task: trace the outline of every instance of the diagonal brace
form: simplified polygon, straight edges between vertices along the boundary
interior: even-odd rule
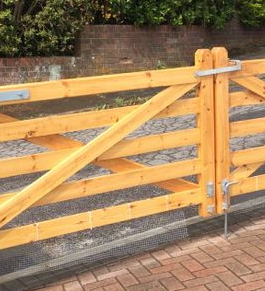
[[[193,84],[179,85],[170,87],[159,93],[154,97],[123,118],[99,136],[89,143],[75,152],[47,173],[0,206],[0,228],[10,221],[58,186],[85,166],[94,160],[100,155],[109,149],[133,131],[157,114],[197,85],[197,83],[191,83]]]

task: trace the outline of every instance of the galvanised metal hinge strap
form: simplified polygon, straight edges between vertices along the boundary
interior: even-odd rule
[[[210,182],[207,183],[207,198],[211,198],[214,197],[215,193],[215,190],[214,183],[210,181]]]
[[[23,90],[18,90],[10,91],[0,92],[0,104],[1,102],[14,101],[25,100],[30,98],[30,91],[26,89],[21,89]]]
[[[213,75],[230,72],[237,71],[241,70],[242,68],[242,64],[240,60],[230,60],[236,64],[233,66],[223,67],[212,69],[199,71],[195,72],[195,76],[197,77],[201,77]]]

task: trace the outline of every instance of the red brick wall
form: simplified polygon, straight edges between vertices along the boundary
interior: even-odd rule
[[[207,29],[196,26],[187,26],[179,27],[161,26],[153,28],[140,28],[133,26],[126,25],[116,26],[102,26],[104,25],[93,26],[87,25],[83,30],[77,43],[77,49],[75,57],[51,57],[0,59],[0,79],[1,84],[6,84],[74,77],[133,71],[148,69],[156,69],[159,63],[169,67],[185,65],[193,63],[193,56],[196,49],[217,46],[224,46],[231,50],[245,49],[247,47],[254,44],[265,44],[265,39],[264,28],[256,29],[247,29],[242,27],[236,19],[223,30]]]

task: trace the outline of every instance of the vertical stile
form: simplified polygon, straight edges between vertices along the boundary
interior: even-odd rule
[[[201,162],[202,166],[202,171],[199,177],[199,183],[201,190],[202,200],[202,204],[200,205],[199,214],[203,217],[215,214],[214,208],[215,204],[215,198],[213,192],[211,197],[211,195],[207,195],[207,184],[211,182],[214,186],[215,180],[215,163],[214,159],[215,155],[214,134],[214,116],[213,75],[209,75],[211,76],[202,77],[197,93],[200,101],[200,108],[197,120],[198,127],[200,130],[200,143],[198,149],[198,157]],[[213,68],[213,61],[211,51],[205,49],[201,49],[196,52],[195,57],[195,63],[199,70],[208,70]]]
[[[229,139],[230,137],[229,128],[229,80],[228,73],[223,73],[221,74],[217,74],[215,78],[214,96],[215,102],[215,124],[216,166],[216,203],[217,213],[222,214],[223,212],[223,207],[224,197],[222,189],[222,181],[225,179],[229,179],[230,173],[230,160]],[[212,51],[214,63],[214,68],[224,67],[228,67],[228,51],[224,48],[213,48]]]

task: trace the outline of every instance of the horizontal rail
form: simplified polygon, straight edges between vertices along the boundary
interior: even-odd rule
[[[265,74],[265,59],[257,59],[255,60],[250,60],[242,61],[242,69],[239,71],[229,73],[229,77],[233,79],[235,78],[239,78],[261,74]]]
[[[256,94],[249,91],[241,91],[237,92],[234,92],[230,94],[230,107],[239,107],[243,106],[254,105],[265,104],[265,98],[262,97]]]
[[[232,165],[237,166],[238,166],[257,163],[265,161],[265,146],[261,146],[263,147],[258,147],[246,149],[238,151],[233,152],[231,153],[231,157]]]
[[[29,102],[48,100],[64,98],[69,98],[97,94],[107,93],[132,90],[168,86],[189,84],[198,82],[194,75],[195,71],[199,68],[194,67],[175,68],[171,69],[147,71],[112,75],[108,75],[93,77],[89,77],[42,82],[30,83],[16,85],[0,86],[0,92],[5,92],[25,89],[30,91],[30,98],[27,100],[1,102],[1,104],[15,104]]]
[[[109,207],[77,214],[39,222],[34,224],[18,227],[0,231],[0,249],[4,249],[32,242],[40,241],[62,235],[95,228],[103,226],[139,218],[169,211],[201,203],[200,189],[193,190],[195,189],[171,194],[143,200],[129,203],[122,204],[118,206]]]
[[[259,175],[257,176],[251,177],[240,181],[238,184],[234,185],[231,186],[231,196],[236,196],[249,193],[251,192],[260,191],[265,189],[265,175]]]
[[[97,161],[95,164],[102,167],[106,168],[113,172],[117,173],[134,170],[146,168],[147,167],[143,164],[130,160],[123,158],[117,158],[119,159],[115,159],[103,161]],[[166,190],[170,192],[175,192],[182,191],[198,187],[198,184],[192,182],[184,179],[182,178],[178,178],[174,179],[157,182],[151,185],[154,185],[162,189]]]
[[[259,78],[254,76],[248,76],[250,77],[239,78],[231,79],[239,85],[264,98],[265,98],[265,93],[264,89],[265,85],[265,82]]]
[[[201,162],[197,159],[184,161],[171,163],[170,164],[148,167],[141,169],[96,177],[82,180],[65,183],[60,185],[34,204],[34,206],[44,205],[74,199],[87,197],[107,192],[138,186],[179,178],[200,173],[201,171]],[[15,193],[11,193],[9,194],[4,194],[0,195],[0,205],[4,203],[17,194]]]
[[[147,136],[131,139],[123,140],[99,157],[96,161],[106,160],[146,153],[175,148],[183,146],[199,144],[200,138],[200,131],[197,127],[196,129],[191,129],[155,135]],[[0,178],[4,178],[19,175],[30,173],[34,173],[51,169],[68,156],[76,151],[77,149],[83,147],[81,146],[68,149],[59,150],[17,157],[0,159]]]
[[[233,137],[238,137],[255,134],[262,133],[265,131],[265,118],[258,118],[256,119],[251,119],[242,121],[232,122],[230,125],[230,137],[235,138]]]
[[[131,106],[105,110],[62,115],[53,116],[28,120],[16,121],[0,124],[0,141],[5,141],[19,139],[24,139],[55,134],[101,127],[109,126],[115,123],[120,119],[137,109],[140,105],[136,106]],[[155,119],[188,114],[195,114],[199,112],[199,103],[198,98],[189,98],[191,99],[180,100],[173,103],[154,117]],[[0,123],[2,118],[6,120],[6,116],[0,114]]]

